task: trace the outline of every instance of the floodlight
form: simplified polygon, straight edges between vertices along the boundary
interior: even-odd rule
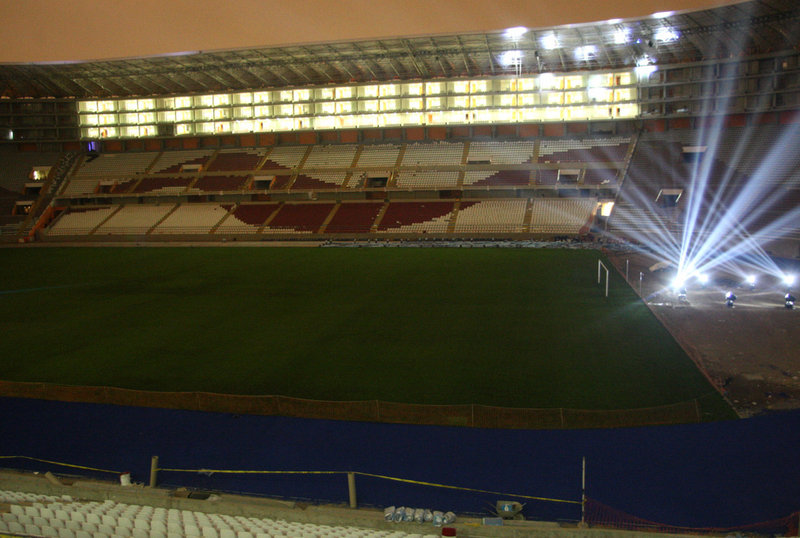
[[[615,44],[620,45],[625,44],[629,42],[631,38],[631,32],[630,28],[622,28],[616,30],[613,35],[613,39]]]
[[[783,281],[786,285],[787,286],[792,286],[794,283],[796,278],[795,275],[791,274],[787,274],[783,276]]]
[[[674,11],[664,11],[660,12],[657,12],[650,15],[654,18],[665,18],[670,16],[674,14]]]
[[[700,283],[705,286],[709,281],[709,275],[705,273],[702,273],[698,274],[697,278]]]
[[[528,30],[527,28],[522,26],[512,27],[505,30],[504,35],[507,38],[515,41],[522,37]]]
[[[676,41],[679,37],[678,32],[674,29],[670,27],[661,27],[655,32],[654,37],[657,41],[664,42],[669,42]]]
[[[501,54],[500,59],[501,64],[505,66],[515,66],[521,64],[522,56],[522,51],[516,50],[512,50],[510,51],[506,51]]]
[[[581,61],[588,61],[597,54],[597,47],[593,45],[587,45],[585,46],[577,47],[574,52],[576,60]]]
[[[745,280],[745,281],[751,288],[751,289],[755,287],[756,281],[756,276],[754,275],[748,275]]]
[[[561,47],[557,36],[553,33],[545,35],[541,38],[540,42],[543,48],[550,50],[555,49]]]

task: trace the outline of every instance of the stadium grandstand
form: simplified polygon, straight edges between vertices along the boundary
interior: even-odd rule
[[[578,1],[544,9],[535,2],[386,1],[383,10],[361,0],[229,5],[146,0],[140,8],[147,22],[133,32],[125,10],[98,2],[70,9],[58,2],[36,2],[14,45],[0,55],[0,253],[3,263],[0,401],[0,437],[13,438],[0,461],[0,535],[77,537],[434,536],[583,536],[605,532],[798,535],[798,476],[787,447],[798,441],[800,394],[795,298],[800,255],[800,7],[795,0],[597,2],[577,10]],[[8,3],[0,7],[10,29],[27,19]],[[448,508],[429,517],[410,503]],[[123,485],[99,486],[89,480],[111,477]],[[130,465],[139,483],[153,488],[130,488]],[[272,498],[232,499],[231,491]],[[68,47],[58,34],[83,36]],[[78,440],[59,449],[59,434]],[[460,523],[441,519],[452,508]],[[613,478],[635,467],[640,475]],[[608,468],[592,468],[592,454]]]

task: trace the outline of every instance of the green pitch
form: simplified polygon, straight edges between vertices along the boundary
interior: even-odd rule
[[[612,274],[610,297],[606,299],[596,281],[597,252],[586,251],[517,249],[307,248],[70,248],[1,249],[0,324],[0,375],[6,380],[113,386],[160,391],[204,391],[241,394],[274,394],[327,400],[380,400],[432,404],[472,403],[517,407],[563,407],[583,409],[610,409],[648,407],[700,398],[706,417],[726,418],[734,416],[685,354],[617,274]]]

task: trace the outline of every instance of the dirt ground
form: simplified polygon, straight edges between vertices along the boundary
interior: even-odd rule
[[[743,283],[741,275],[717,274],[704,286],[694,280],[686,284],[687,302],[682,304],[670,288],[674,270],[650,272],[648,267],[661,260],[640,253],[610,253],[611,260],[621,275],[625,277],[627,260],[629,281],[633,289],[639,294],[639,277],[641,272],[641,294],[648,306],[742,417],[751,416],[777,410],[800,408],[800,306],[791,311],[784,307],[785,285],[772,278],[761,276],[753,288]],[[729,290],[738,297],[733,308],[726,308],[724,297]],[[800,295],[797,283],[791,292],[796,296]]]

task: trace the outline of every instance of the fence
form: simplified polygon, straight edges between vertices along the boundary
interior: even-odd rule
[[[332,401],[312,400],[282,396],[258,396],[219,394],[203,392],[158,392],[106,387],[74,386],[43,383],[0,381],[0,396],[78,402],[244,414],[337,420],[454,426],[484,428],[532,429],[614,428],[653,425],[694,423],[702,421],[701,401],[697,399],[662,406],[633,409],[607,410],[585,410],[561,408],[538,409],[497,407],[474,404],[454,405],[432,405],[376,401]]]

